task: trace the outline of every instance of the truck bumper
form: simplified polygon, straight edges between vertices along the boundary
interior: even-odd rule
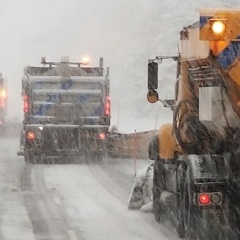
[[[24,155],[29,155],[44,158],[44,157],[53,158],[61,158],[89,156],[95,156],[93,155],[102,156],[107,151],[106,146],[106,141],[108,128],[105,126],[95,127],[97,126],[85,127],[87,126],[81,127],[77,125],[26,125],[24,135],[25,133]],[[31,138],[29,138],[28,133],[31,132]]]

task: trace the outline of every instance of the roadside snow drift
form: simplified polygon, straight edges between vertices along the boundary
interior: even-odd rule
[[[141,209],[141,211],[148,212],[152,212],[152,197],[153,177],[153,164],[151,164],[148,168],[140,170],[137,174],[135,179],[128,204],[128,209]]]

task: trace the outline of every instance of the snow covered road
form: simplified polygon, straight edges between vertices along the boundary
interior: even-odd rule
[[[46,165],[26,165],[21,157],[16,156],[18,145],[18,138],[2,138],[0,141],[0,189],[1,193],[0,198],[0,239],[22,239],[30,240],[34,239],[39,240],[47,239],[92,240],[133,240],[178,239],[174,230],[171,230],[156,223],[152,214],[128,210],[127,205],[134,178],[134,161],[123,159],[109,159],[101,164],[91,163],[92,164]],[[136,165],[138,169],[145,167],[150,163],[147,161],[138,160]]]

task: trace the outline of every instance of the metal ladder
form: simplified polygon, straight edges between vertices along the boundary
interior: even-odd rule
[[[192,67],[188,67],[188,75],[189,79],[192,83],[196,82],[204,86],[210,86],[219,85],[223,78],[219,72],[215,69],[214,69],[209,65],[202,65],[204,66]]]

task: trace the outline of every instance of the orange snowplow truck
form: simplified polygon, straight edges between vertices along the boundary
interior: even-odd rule
[[[176,227],[179,237],[190,239],[240,239],[240,102],[240,10],[200,10],[200,18],[198,22],[184,28],[180,33],[180,53],[175,56],[159,56],[154,59],[150,59],[148,65],[148,91],[147,98],[150,103],[161,102],[173,110],[173,122],[160,127],[157,135],[153,137],[149,145],[149,156],[154,162],[153,195],[153,211],[157,221],[171,220]],[[158,95],[158,65],[164,58],[172,58],[177,64],[177,77],[175,91],[175,97],[174,101],[162,100]],[[168,195],[166,202],[166,191]]]

